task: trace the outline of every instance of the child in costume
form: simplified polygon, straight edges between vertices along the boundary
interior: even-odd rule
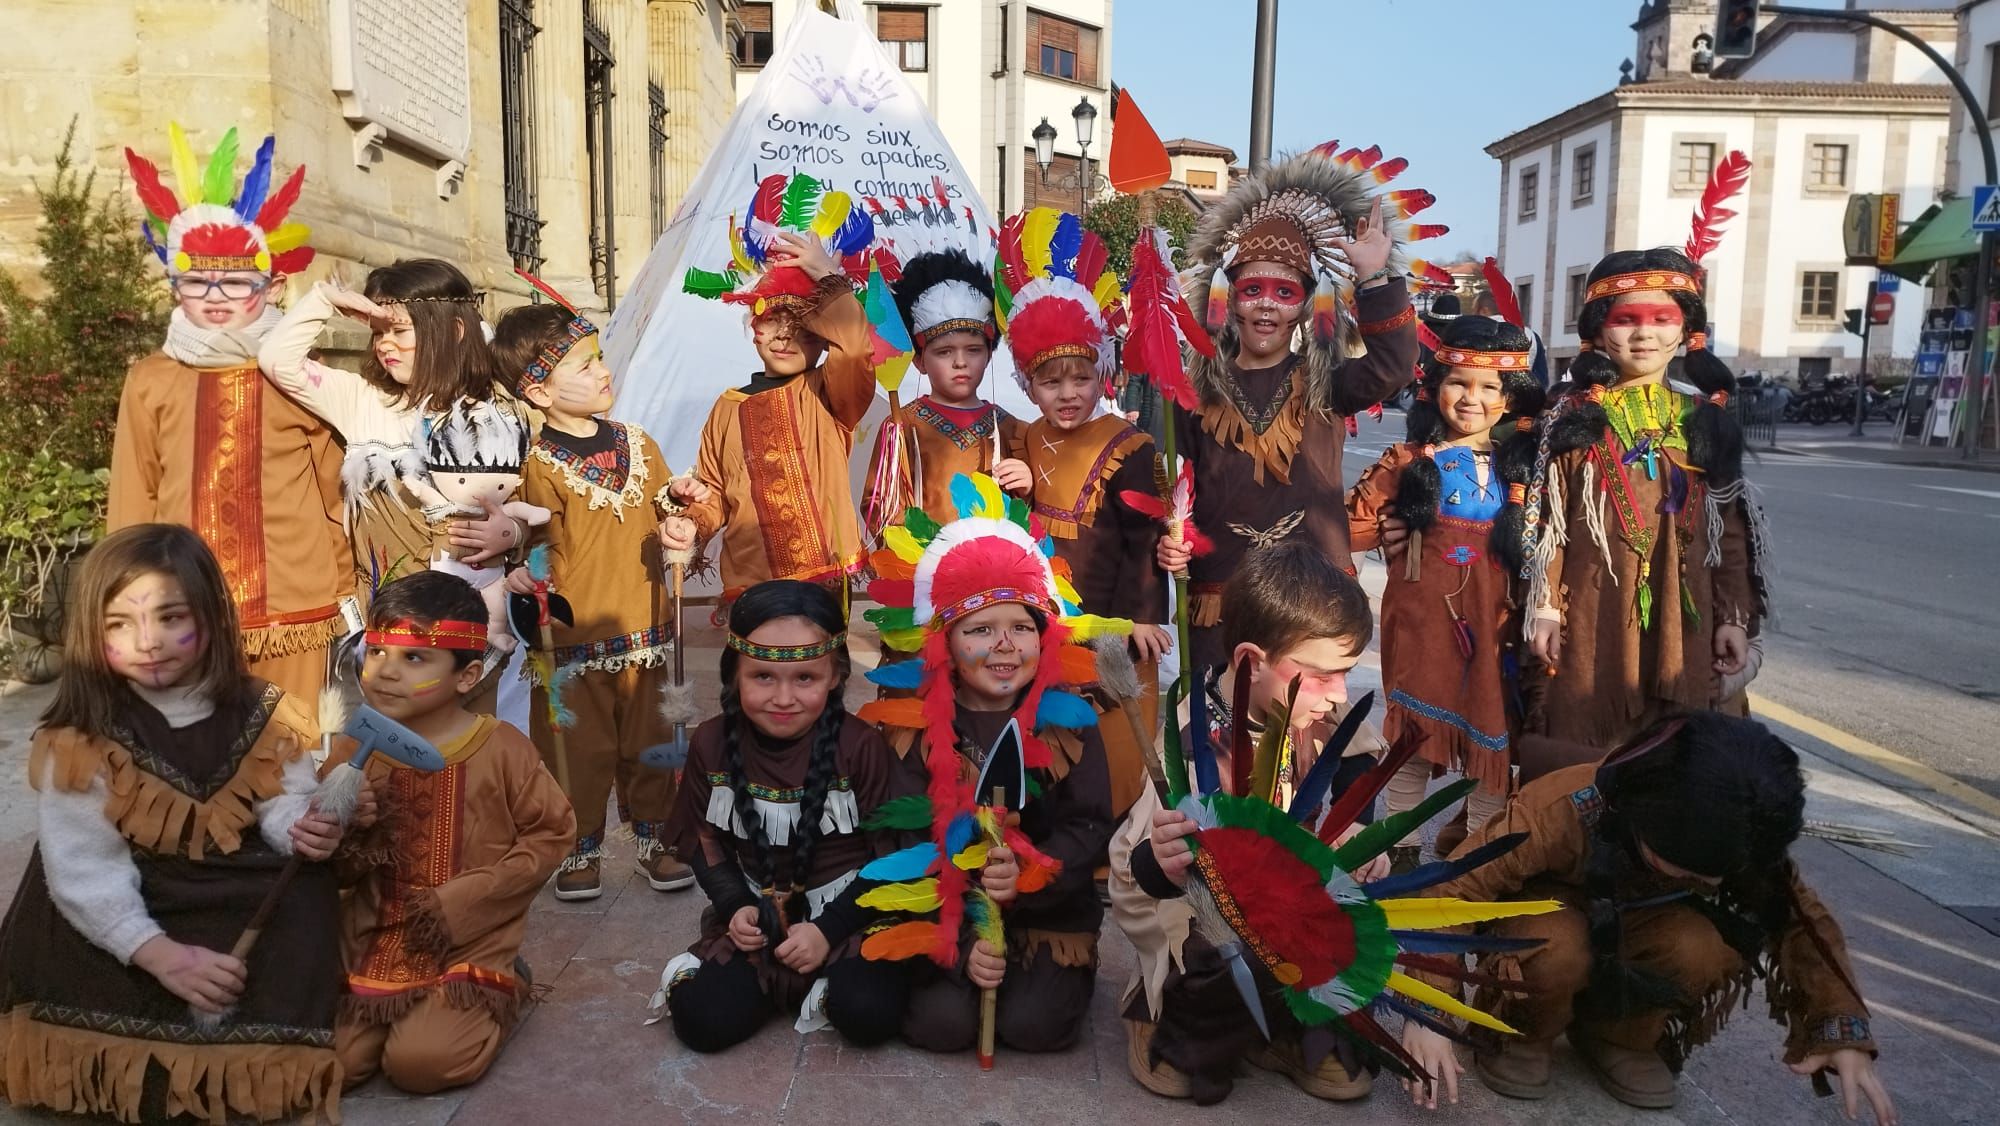
[[[340,859],[348,888],[339,929],[348,979],[335,1041],[349,1088],[380,1072],[401,1089],[422,1095],[474,1082],[492,1065],[531,991],[526,965],[519,957],[528,908],[574,841],[575,817],[529,739],[509,724],[465,710],[464,699],[481,682],[486,641],[485,603],[464,580],[444,572],[420,571],[382,587],[370,608],[360,686],[368,704],[436,746],[448,765],[433,774],[398,764],[383,754],[369,757],[365,778],[381,808],[379,821],[352,836]],[[348,758],[337,744],[331,762]]]
[[[1188,744],[1194,770],[1170,742],[1161,774],[1113,839],[1111,888],[1118,921],[1138,950],[1140,975],[1128,992],[1129,1068],[1141,1085],[1157,1094],[1211,1104],[1229,1095],[1239,1061],[1286,1074],[1298,1088],[1326,1100],[1353,1100],[1367,1094],[1380,1067],[1406,1078],[1426,1075],[1376,1021],[1385,1010],[1417,1021],[1428,1004],[1486,1023],[1492,1019],[1407,976],[1397,967],[1419,965],[1438,939],[1424,933],[1456,918],[1456,904],[1427,897],[1440,870],[1391,877],[1386,855],[1389,846],[1468,791],[1464,780],[1415,808],[1371,825],[1360,824],[1379,792],[1415,749],[1409,740],[1377,761],[1351,750],[1368,702],[1349,711],[1329,734],[1322,724],[1345,695],[1345,675],[1366,646],[1370,627],[1366,597],[1356,582],[1304,541],[1253,551],[1225,590],[1224,624],[1233,644],[1234,732],[1226,743],[1196,738]],[[1478,919],[1556,909],[1555,903],[1510,904]],[[1299,773],[1287,781],[1284,762],[1296,755]]]
[[[1382,597],[1382,675],[1388,706],[1382,734],[1392,743],[1409,730],[1424,738],[1417,756],[1389,784],[1385,808],[1391,815],[1417,806],[1435,769],[1453,770],[1479,782],[1467,804],[1468,823],[1476,828],[1501,808],[1511,787],[1511,734],[1518,728],[1514,678],[1509,671],[1515,616],[1509,585],[1520,564],[1519,543],[1525,484],[1533,463],[1534,440],[1523,431],[1539,411],[1543,394],[1530,375],[1529,337],[1513,323],[1461,315],[1446,322],[1408,414],[1407,441],[1390,447],[1361,478],[1347,499],[1352,543],[1363,551],[1376,545],[1379,519],[1392,510],[1412,530]],[[1391,850],[1399,871],[1415,868],[1420,844],[1413,839]],[[1441,833],[1436,853],[1447,856],[1455,843]]]
[[[801,1032],[830,1024],[850,1041],[867,1046],[894,1036],[902,1014],[904,983],[901,971],[857,956],[863,917],[855,874],[879,852],[878,835],[863,826],[888,794],[893,759],[874,728],[845,712],[843,694],[850,667],[842,608],[823,587],[795,580],[771,580],[752,587],[730,607],[728,640],[721,662],[723,712],[694,731],[669,838],[692,865],[710,902],[696,944],[666,966],[655,1007],[665,1006],[680,1041],[697,1052],[717,1052],[750,1038],[773,1014],[798,1012]]]
[[[745,387],[723,393],[703,426],[695,475],[670,486],[704,539],[722,534],[720,569],[725,601],[768,578],[797,578],[842,590],[863,559],[856,508],[847,484],[854,430],[873,402],[875,384],[868,322],[841,263],[869,249],[874,239],[873,221],[842,192],[823,192],[813,177],[775,175],[762,182],[741,228],[731,227],[733,264],[720,273],[691,268],[683,284],[688,292],[748,306],[751,333],[763,367]]]
[[[694,527],[666,497],[670,471],[657,442],[638,426],[599,417],[612,406],[611,376],[601,360],[597,326],[562,304],[543,304],[511,309],[497,324],[493,348],[505,371],[515,374],[517,395],[543,412],[543,424],[524,467],[522,498],[553,513],[543,530],[549,549],[549,580],[569,601],[573,624],[554,623],[553,677],[560,680],[571,797],[578,819],[578,836],[555,881],[557,899],[591,899],[600,894],[607,799],[616,791],[619,813],[636,835],[638,865],[654,890],[677,890],[693,885],[694,873],[665,847],[663,832],[674,803],[675,773],[640,767],[638,753],[666,738],[668,730],[658,711],[660,671],[676,641],[664,616],[662,548],[692,548]],[[546,761],[554,761],[547,684],[536,684],[530,711],[530,732]],[[519,593],[533,590],[525,570],[515,570],[509,584]]]
[[[1213,550],[1195,558],[1184,541],[1162,537],[1158,557],[1163,569],[1191,574],[1192,668],[1211,668],[1228,661],[1219,627],[1222,587],[1250,549],[1301,534],[1337,565],[1352,572],[1340,458],[1347,428],[1344,419],[1380,402],[1411,380],[1418,344],[1394,219],[1411,214],[1430,197],[1420,190],[1370,194],[1406,164],[1400,158],[1380,162],[1380,151],[1334,153],[1328,144],[1237,180],[1224,199],[1206,211],[1186,254],[1194,267],[1185,294],[1204,314],[1216,346],[1215,357],[1192,356],[1188,369],[1201,405],[1175,414],[1180,456],[1193,465],[1196,522],[1215,544]],[[1432,226],[1409,233],[1429,237],[1443,230]]]
[[[1157,723],[1158,663],[1169,648],[1167,584],[1154,559],[1162,525],[1123,499],[1126,493],[1158,498],[1166,491],[1163,469],[1150,437],[1116,412],[1095,413],[1117,368],[1107,314],[1115,316],[1122,293],[1104,244],[1073,215],[1041,207],[1005,220],[995,277],[1006,297],[1004,325],[1019,380],[1043,416],[1012,435],[1012,450],[1031,470],[1031,485],[1022,493],[1070,571],[1085,612],[1132,621],[1132,644],[1142,688],[1143,731],[1150,733]],[[1145,753],[1123,725],[1106,732],[1105,744],[1112,757],[1113,813],[1121,816],[1143,786]]]
[[[235,177],[236,131],[226,132],[197,180],[193,153],[177,124],[169,128],[181,193],[166,188],[155,165],[128,149],[125,154],[147,217],[142,229],[165,267],[176,299],[163,349],[134,363],[125,380],[114,439],[107,529],[170,521],[194,528],[217,556],[235,601],[252,673],[307,701],[313,699],[325,677],[328,644],[342,633],[337,603],[354,589],[339,514],[339,445],[327,425],[284,395],[268,391],[257,369],[257,349],[281,318],[269,291],[313,261],[305,226],[285,221],[302,187],[304,167],[276,186],[272,138],[265,138],[239,191]]]
[[[341,836],[338,821],[312,810],[314,725],[302,701],[251,675],[235,642],[238,620],[226,574],[195,532],[179,525],[143,524],[113,532],[87,554],[72,589],[63,673],[30,751],[29,780],[37,792],[38,844],[0,932],[0,985],[7,1023],[0,1035],[0,1093],[9,1103],[138,1122],[186,1114],[212,1122],[247,1113],[264,1122],[337,1113],[340,1071],[331,1043],[339,984],[336,887],[331,871],[315,862],[299,869],[246,961],[228,954],[294,854],[317,862],[331,855]]]
[[[1761,518],[1742,473],[1742,432],[1722,406],[1735,379],[1706,346],[1707,311],[1692,262],[1677,249],[1611,253],[1590,272],[1577,328],[1591,347],[1571,365],[1568,389],[1542,417],[1525,518],[1527,642],[1538,663],[1539,703],[1527,727],[1552,739],[1594,747],[1615,746],[1670,711],[1714,706],[1721,698],[1719,679],[1740,672],[1763,605]],[[1669,381],[1668,366],[1685,343],[1687,385]]]
[[[342,475],[357,592],[369,597],[384,583],[429,565],[436,533],[423,511],[427,500],[411,491],[410,484],[425,477],[426,430],[457,404],[480,403],[525,419],[526,409],[506,395],[478,313],[479,295],[458,268],[436,259],[408,259],[371,271],[360,294],[324,281],[307,292],[266,337],[257,359],[272,384],[333,427],[346,443]],[[494,507],[478,520],[454,519],[444,535],[465,564],[476,567],[525,545],[528,527]],[[326,324],[337,312],[368,323],[374,335],[360,375],[313,359],[309,354]]]
[[[1524,949],[1497,948],[1478,961],[1482,973],[1530,987],[1495,1010],[1522,1035],[1499,1044],[1476,1039],[1475,1069],[1489,1088],[1513,1098],[1536,1099],[1550,1094],[1550,1044],[1563,1032],[1609,1094],[1635,1107],[1664,1108],[1676,1103],[1676,1075],[1689,1054],[1713,1036],[1758,979],[1787,1035],[1783,1062],[1827,1093],[1827,1071],[1837,1078],[1850,1114],[1864,1098],[1882,1124],[1895,1122],[1894,1107],[1873,1061],[1877,1049],[1837,923],[1803,881],[1788,851],[1803,827],[1804,782],[1795,752],[1755,721],[1698,711],[1656,723],[1607,759],[1559,769],[1524,785],[1501,815],[1470,837],[1462,856],[1508,838],[1520,841],[1510,854],[1427,893],[1497,904],[1529,892],[1561,900],[1561,911],[1494,923],[1489,937]],[[1445,1024],[1406,1026],[1402,1043],[1442,1084],[1442,1093],[1455,1103],[1458,1069]],[[1419,969],[1438,989],[1456,994],[1456,981]]]
[[[906,922],[872,937],[862,950],[869,958],[914,959],[904,1039],[927,1051],[960,1052],[975,1045],[982,990],[997,990],[997,1042],[1018,1051],[1057,1051],[1076,1043],[1093,993],[1102,910],[1092,880],[1111,832],[1110,776],[1095,705],[1069,689],[1096,681],[1096,662],[1087,642],[1102,635],[1121,642],[1128,623],[1080,614],[1074,589],[1050,557],[1054,548],[1030,535],[1028,508],[984,476],[960,476],[953,483],[960,519],[939,528],[914,508],[873,560],[878,577],[869,592],[884,608],[867,612],[889,647],[919,652],[921,660],[880,665],[869,679],[915,695],[870,702],[860,715],[883,722],[899,764],[895,795],[921,807],[921,815],[895,826],[923,833],[911,866],[864,870],[864,879],[917,881],[907,899],[888,889],[863,901],[937,918]],[[1003,732],[1012,729],[1027,778],[1025,808],[984,812],[989,833],[1012,812],[1020,822],[974,861],[961,841],[991,797],[977,786],[981,768]],[[935,878],[923,885],[918,870],[935,870]],[[980,870],[975,887],[966,863]]]

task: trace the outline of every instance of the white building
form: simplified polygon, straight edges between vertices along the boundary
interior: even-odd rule
[[[943,133],[997,217],[1041,203],[1076,210],[1080,200],[1077,131],[1071,115],[1082,98],[1097,110],[1088,154],[1093,177],[1100,176],[1111,136],[1110,77],[1112,2],[1102,0],[933,0],[927,3],[870,3],[865,6],[880,38],[900,60],[907,77],[927,101]],[[741,27],[736,60],[738,100],[748,93],[803,0],[737,3],[735,17]],[[1045,118],[1057,133],[1046,185],[1036,162],[1032,131]]]
[[[1695,73],[1697,37],[1713,35],[1714,0],[1648,0],[1634,24],[1637,64],[1617,87],[1488,145],[1501,165],[1499,260],[1520,291],[1522,309],[1561,365],[1577,353],[1576,320],[1586,273],[1608,250],[1682,244],[1713,164],[1731,150],[1743,150],[1754,163],[1748,189],[1728,206],[1737,212],[1719,250],[1707,259],[1711,346],[1739,369],[1812,376],[1851,369],[1859,358],[1860,340],[1842,331],[1843,310],[1862,305],[1872,269],[1844,266],[1843,216],[1850,193],[1898,192],[1905,223],[1923,211],[1943,192],[1952,94],[1941,73],[1914,47],[1878,30],[1825,18],[1765,17],[1754,57]],[[1875,332],[1876,352],[1913,355],[1925,298],[1918,286],[1903,287],[1891,332]],[[1949,56],[1957,30],[1952,12],[1944,10],[1875,10],[1875,14],[1914,31]]]

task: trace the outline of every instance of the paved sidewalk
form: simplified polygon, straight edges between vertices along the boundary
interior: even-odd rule
[[[1965,461],[1963,449],[1937,445],[1923,445],[1911,440],[1899,445],[1894,440],[1895,429],[1887,422],[1871,421],[1861,437],[1852,437],[1849,424],[1812,425],[1805,423],[1783,423],[1776,427],[1776,448],[1752,444],[1748,452],[1753,456],[1770,453],[1811,455],[1918,468],[1960,469],[1991,473],[2000,472],[2000,454],[1983,448],[1977,461]]]
[[[898,1046],[866,1051],[846,1048],[831,1031],[802,1037],[777,1020],[751,1042],[721,1056],[699,1057],[676,1043],[667,1025],[641,1025],[661,968],[693,938],[702,901],[699,891],[657,894],[635,876],[627,844],[606,870],[606,894],[594,902],[561,904],[544,894],[531,914],[526,955],[550,994],[526,1019],[490,1075],[469,1089],[432,1097],[405,1097],[377,1080],[343,1100],[344,1119],[352,1126],[482,1126],[489,1123],[780,1123],[953,1126],[1302,1122],[1332,1113],[1279,1077],[1250,1073],[1221,1107],[1202,1109],[1149,1096],[1126,1074],[1126,1038],[1114,1002],[1131,966],[1130,947],[1107,926],[1098,993],[1086,1037],[1070,1052],[1040,1058],[1004,1053],[995,1072],[981,1075],[971,1056],[939,1058]],[[1925,802],[1923,794],[1891,789],[1858,772],[1839,751],[1787,730],[1806,757],[1811,783],[1809,818],[1886,830],[1929,849],[1907,859],[1807,839],[1795,854],[1846,928],[1884,1052],[1883,1069],[1907,1124],[1991,1122],[2000,1098],[2000,938],[1938,902],[2000,904],[2000,856],[1993,837]],[[1737,1016],[1715,1043],[1695,1057],[1682,1081],[1680,1107],[1668,1112],[1632,1112],[1600,1092],[1566,1049],[1559,1048],[1557,1095],[1539,1104],[1495,1096],[1469,1077],[1459,1108],[1428,1116],[1385,1085],[1355,1110],[1371,1122],[1453,1121],[1471,1124],[1577,1121],[1593,1123],[1831,1123],[1843,1121],[1837,1100],[1820,1100],[1777,1062],[1781,1038],[1759,999]],[[33,845],[33,798],[21,784],[28,733],[50,690],[14,687],[0,704],[0,843],[0,889],[10,892]],[[719,637],[705,629],[691,636],[690,669],[713,670]],[[54,1117],[0,1109],[0,1123],[54,1122]],[[1367,665],[1355,676],[1355,692],[1373,686],[1378,675]],[[869,694],[857,676],[855,698]]]

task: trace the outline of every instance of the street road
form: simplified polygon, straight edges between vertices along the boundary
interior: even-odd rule
[[[1748,475],[1761,487],[1777,554],[1776,621],[1764,627],[1764,665],[1752,691],[2000,797],[2000,553],[2000,473],[1883,464],[1833,443],[1833,428],[1780,428],[1779,445],[1799,452],[1758,455],[1749,462]],[[1391,413],[1380,424],[1364,422],[1360,439],[1347,447],[1346,472],[1350,485],[1403,429],[1402,416]]]

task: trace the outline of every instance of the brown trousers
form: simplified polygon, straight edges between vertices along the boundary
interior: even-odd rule
[[[481,1009],[452,1008],[437,994],[424,997],[407,1014],[390,1024],[364,1024],[343,1016],[335,1027],[335,1051],[344,1071],[343,1089],[353,1089],[380,1072],[397,1088],[416,1094],[428,1094],[473,1083],[484,1075],[506,1039],[506,1031],[491,1014]]]
[[[662,669],[631,665],[615,673],[594,669],[575,674],[565,684],[561,703],[575,718],[564,730],[564,749],[570,786],[568,794],[576,813],[578,852],[601,848],[606,827],[607,800],[615,789],[620,812],[641,839],[658,839],[673,807],[679,774],[641,766],[637,757],[648,747],[671,738],[672,730],[659,716]],[[534,688],[530,708],[530,734],[547,767],[560,778],[549,720],[547,688]]]
[[[1494,934],[1546,940],[1539,949],[1482,957],[1481,970],[1499,973],[1502,960],[1514,960],[1527,984],[1539,987],[1543,992],[1499,998],[1483,990],[1478,1003],[1515,1027],[1527,1041],[1550,1041],[1570,1027],[1580,997],[1589,983],[1592,961],[1585,913],[1571,906],[1549,914],[1508,919],[1492,924]],[[1673,982],[1690,1000],[1703,998],[1741,971],[1741,957],[1723,941],[1711,922],[1693,909],[1675,903],[1624,912],[1621,955],[1627,963]],[[1612,1019],[1586,1018],[1579,1022],[1596,1040],[1636,1051],[1656,1051],[1671,1013],[1655,1009]]]
[[[316,709],[319,691],[325,683],[329,646],[312,646],[304,651],[250,662],[248,669],[250,675],[273,683],[311,709]]]
[[[1039,1053],[1065,1050],[1077,1041],[1086,1019],[1094,989],[1096,968],[1094,952],[1079,965],[1061,965],[1053,946],[1030,943],[1025,950],[1009,951],[1005,973],[997,992],[995,1029],[998,1044],[1014,1051]],[[905,1040],[920,1049],[953,1054],[974,1048],[978,1038],[981,991],[965,977],[962,968],[946,971],[927,959],[912,961],[909,998],[902,1029]]]

